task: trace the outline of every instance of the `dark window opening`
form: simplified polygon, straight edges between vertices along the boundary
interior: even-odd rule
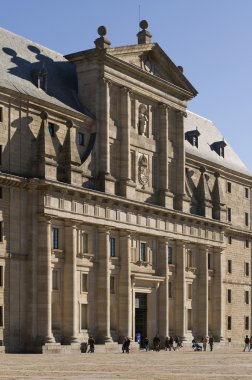
[[[54,227],[53,230],[53,249],[59,249],[59,229]]]
[[[55,125],[54,124],[49,122],[48,125],[48,129],[51,136],[51,137],[55,137]]]
[[[78,132],[77,135],[77,139],[78,145],[84,146],[84,134],[80,132]]]

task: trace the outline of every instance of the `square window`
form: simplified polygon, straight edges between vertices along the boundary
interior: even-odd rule
[[[55,249],[59,249],[59,228],[53,227],[52,236],[53,234],[52,239],[52,248]]]
[[[231,182],[227,182],[227,192],[230,193],[231,193],[232,190],[232,186]]]
[[[227,211],[228,212],[227,217],[229,222],[231,222],[232,216],[232,212],[231,208],[228,208]]]
[[[77,135],[77,139],[78,145],[84,146],[84,134],[80,132],[78,132]]]
[[[232,302],[232,293],[231,289],[227,289],[227,302],[230,303]]]
[[[115,238],[111,237],[110,238],[110,257],[114,257],[116,256],[115,251]]]
[[[145,242],[141,242],[140,245],[140,261],[146,261],[146,244]]]
[[[51,137],[55,137],[55,125],[53,123],[49,122],[48,125],[48,130],[51,136]]]
[[[249,189],[248,188],[244,188],[244,194],[245,198],[249,198]]]
[[[172,253],[172,246],[168,246],[168,264],[172,264],[173,260]]]
[[[230,330],[232,329],[232,318],[233,317],[229,316],[227,318],[227,329]]]

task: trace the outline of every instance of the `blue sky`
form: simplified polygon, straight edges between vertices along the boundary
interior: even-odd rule
[[[252,0],[246,0],[94,0],[90,1],[86,0],[1,0],[0,26],[64,54],[87,49],[95,47],[93,42],[97,36],[97,27],[104,24],[108,30],[108,36],[113,46],[132,44],[136,43],[136,35],[139,29],[139,4],[140,6],[140,18],[148,20],[153,42],[157,42],[175,63],[184,67],[184,73],[200,94],[188,104],[190,110],[212,120],[221,131],[225,139],[236,151],[252,173],[252,152],[251,148],[252,130],[251,104],[252,100]]]

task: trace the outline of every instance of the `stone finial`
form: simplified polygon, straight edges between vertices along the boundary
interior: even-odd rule
[[[137,34],[138,40],[138,44],[142,44],[151,43],[151,38],[152,36],[150,32],[146,30],[148,27],[148,22],[145,20],[141,20],[143,21],[140,21],[139,25],[142,30]]]
[[[96,48],[101,49],[105,49],[110,47],[111,43],[105,36],[107,34],[107,30],[105,26],[99,26],[97,30],[97,31],[100,36],[99,38],[98,38],[94,41]]]

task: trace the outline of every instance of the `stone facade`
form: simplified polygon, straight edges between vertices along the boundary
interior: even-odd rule
[[[141,30],[138,34],[138,44],[111,48],[104,26],[98,29],[100,36],[95,42],[96,48],[62,57],[58,54],[4,30],[0,30],[3,46],[1,50],[4,74],[0,86],[0,144],[1,148],[0,197],[0,340],[7,352],[38,351],[44,346],[44,352],[76,349],[92,335],[97,342],[109,344],[121,342],[126,335],[134,339],[137,332],[150,338],[158,334],[163,342],[167,335],[176,335],[189,342],[195,337],[213,335],[216,341],[240,342],[245,334],[251,335],[251,244],[251,198],[252,176],[211,122],[187,111],[187,102],[198,94],[184,75],[181,67],[177,67],[156,43],[152,43],[146,22],[141,22]]]

